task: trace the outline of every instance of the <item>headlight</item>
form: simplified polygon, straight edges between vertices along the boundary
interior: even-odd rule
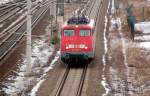
[[[84,44],[80,44],[80,45],[79,49],[80,48],[88,49],[88,47]]]
[[[86,46],[83,48],[88,49],[88,47]]]
[[[69,49],[68,45],[67,47],[66,45],[66,49]]]

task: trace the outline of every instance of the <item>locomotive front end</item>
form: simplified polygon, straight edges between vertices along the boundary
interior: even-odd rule
[[[79,25],[75,24],[74,25],[72,24],[68,24],[68,23],[63,26],[61,33],[61,60],[64,62],[68,60],[89,60],[93,58],[94,58],[94,54],[95,54],[94,52],[95,46],[93,34],[94,34],[93,28],[94,28],[93,26],[94,20],[90,20],[89,23],[83,24],[77,24]]]

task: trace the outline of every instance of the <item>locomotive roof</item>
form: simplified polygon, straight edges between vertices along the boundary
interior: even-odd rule
[[[77,24],[75,25],[80,24],[88,24],[90,22],[88,17],[86,16],[75,16],[70,18],[69,18],[67,22],[69,24]]]
[[[80,27],[94,27],[95,23],[93,19],[90,19],[86,17],[73,17],[71,18],[66,22],[65,23],[63,26],[63,28],[66,27],[74,27],[78,25]]]

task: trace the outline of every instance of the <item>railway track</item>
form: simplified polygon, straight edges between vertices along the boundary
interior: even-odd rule
[[[100,8],[101,10],[103,0],[88,0],[87,4],[83,7],[80,9],[82,15],[83,13],[85,16],[89,16],[89,18],[91,18],[95,20],[96,22],[99,10]]]
[[[19,25],[19,28],[16,28],[14,33],[6,40],[9,42],[2,42],[0,46],[0,61],[4,60],[4,57],[9,56],[7,54],[12,50],[20,39],[25,35],[26,29],[26,22],[25,22],[21,25]],[[45,6],[43,5],[40,9],[35,12],[34,13],[32,19],[32,28],[36,27],[35,26],[38,22],[39,20],[40,22],[41,17],[48,11],[49,7],[49,1],[47,1],[43,4],[45,4]]]
[[[64,74],[63,78],[65,79],[62,79],[61,84],[59,86],[58,90],[55,95],[56,96],[81,96],[82,94],[82,89],[84,84],[84,80],[86,75],[87,67],[83,69],[80,69],[76,70],[78,69],[73,70],[69,68],[69,70],[67,67],[68,73],[67,71],[65,72],[66,76]],[[69,84],[71,85],[68,85],[64,82],[73,82],[71,81],[67,81],[70,80],[71,77],[72,79],[73,80],[75,76],[76,77],[78,78],[76,80],[75,81],[72,81],[74,82]],[[72,86],[74,87],[73,88],[75,88],[76,91],[75,92],[71,92],[66,90],[66,89],[70,90],[67,88],[71,88]],[[69,95],[64,95],[68,93],[69,93]],[[74,76],[74,72],[76,75]],[[17,29],[20,30],[20,28]],[[67,87],[70,86],[71,86],[71,87]],[[74,77],[72,77],[73,75]],[[79,78],[77,77],[81,77]],[[75,86],[73,86],[73,85],[75,85]],[[50,96],[52,96],[51,94]],[[94,4],[93,5],[94,7]],[[91,13],[92,15],[92,12]],[[76,87],[75,87],[76,86],[78,86]]]
[[[14,10],[14,9],[18,7],[22,8],[20,7],[25,4],[22,4],[26,2],[24,1],[17,1],[19,2],[12,3],[8,3],[4,5],[1,5],[0,8],[0,17],[4,16],[4,15],[9,13],[9,12]]]
[[[82,96],[83,91],[82,93],[82,91],[84,84],[85,79],[87,70],[88,68],[88,64],[82,69],[72,69],[67,66],[67,67],[60,82],[59,83],[54,93],[53,93],[48,96]],[[102,11],[105,7],[107,10],[107,6],[104,5],[104,6],[102,5],[104,4],[100,3],[104,1],[95,0],[92,4],[92,0],[88,2],[86,6],[86,7],[83,7],[86,8],[81,10],[87,10],[84,12],[88,12],[85,14],[91,17],[89,18],[93,17],[93,19],[98,20],[96,19],[101,19],[100,15],[99,15],[100,13],[99,12],[103,13],[102,12],[104,11]],[[107,5],[106,2],[104,3]],[[87,5],[90,4],[91,6]],[[88,8],[87,6],[89,6]],[[95,10],[96,9],[98,10]]]
[[[14,5],[8,5],[10,6],[6,6],[0,7],[0,13],[6,12],[7,10],[11,10],[13,8],[17,6]],[[1,13],[0,17],[2,15]]]
[[[22,26],[26,26],[26,19],[25,21],[24,19],[25,22],[21,22],[23,23],[21,24],[16,25],[16,27],[11,29],[12,30],[8,30],[11,32],[12,31],[16,33],[14,33],[12,34],[20,35],[22,34],[17,34],[16,32],[27,31],[25,30],[27,29]],[[36,27],[36,25],[48,10],[47,7],[49,6],[46,4],[48,6],[44,6],[46,7],[46,10],[42,10],[45,12],[41,13],[41,15],[38,14],[40,13],[35,11],[35,14],[39,15],[37,19],[35,16],[33,21],[32,19],[33,23],[32,21],[32,29],[35,25]],[[4,80],[5,80],[7,76],[15,73],[15,68],[18,66],[14,65],[10,68],[9,69],[8,71],[4,73],[5,74],[1,76],[3,77],[0,78],[0,83]],[[6,56],[10,54],[11,54],[11,49],[9,54],[8,52],[6,55]],[[0,60],[0,64],[2,64],[3,61]],[[15,42],[18,43],[18,41],[13,41],[11,42]],[[43,12],[41,10],[44,8],[40,9],[40,12]],[[5,44],[10,42],[4,42]],[[12,51],[14,49],[12,46]],[[42,5],[46,3],[48,2],[43,3]],[[22,33],[25,34],[25,33],[26,32]],[[21,41],[19,41],[19,42],[23,42]],[[39,21],[34,21],[37,20]],[[24,36],[23,34],[22,36]],[[21,36],[20,38],[22,38]],[[1,48],[1,44],[0,46]],[[25,29],[22,29],[23,28]]]
[[[3,32],[4,28],[6,32],[6,28],[7,30],[10,29],[10,26],[13,27],[11,24],[15,25],[14,22],[18,21],[18,18],[27,13],[27,10],[25,2],[24,4],[22,3],[18,3],[20,4],[14,7],[16,8],[11,8],[11,12],[10,9],[5,12],[7,14],[5,14],[1,17],[0,15],[0,25],[2,25],[0,28],[0,35],[1,37],[0,38],[4,36],[1,34],[5,33],[5,34],[7,33]],[[38,11],[39,8],[38,7],[41,5],[39,4],[33,3],[32,8],[33,8],[32,11],[32,15],[33,13],[37,8]]]
[[[57,90],[55,94],[52,96],[82,96],[82,90],[84,83],[85,78],[88,65],[87,63],[82,70],[82,68],[80,69],[72,69],[69,67],[67,67],[62,79],[59,85],[58,86]]]
[[[27,11],[27,9],[25,1],[19,1],[21,2],[14,3],[8,6],[13,6],[11,7],[5,8],[4,12],[1,14],[0,15],[0,23],[1,23],[7,20],[7,19],[11,19],[12,18],[17,16],[15,15],[22,13],[23,10]],[[35,6],[40,5],[36,2],[33,2],[32,5],[33,10]],[[7,9],[7,10],[6,11],[6,9]],[[0,10],[0,12],[1,12],[1,11]]]
[[[19,14],[19,10],[20,12],[24,7],[25,9],[25,5],[22,5],[22,7],[19,7],[15,6],[6,11],[2,14],[0,16],[0,23],[2,23],[11,17],[15,17],[14,14],[15,16],[18,12]]]
[[[17,29],[17,28],[20,24],[21,26],[23,21],[24,23],[26,19],[26,15],[28,15],[26,13],[27,9],[26,11],[25,10],[21,10],[25,12],[23,12],[19,14],[19,13],[15,15],[12,17],[11,16],[12,19],[5,23],[6,24],[2,26],[4,27],[0,28],[1,33],[0,31],[0,39],[2,42],[0,42],[0,46],[2,43],[3,42],[7,40],[8,39],[10,35],[14,33],[15,32],[11,30],[16,29]],[[39,5],[35,6],[34,7],[32,11],[32,13],[33,15],[36,11],[37,10],[39,9],[38,6]]]
[[[13,6],[11,2],[8,2],[4,4],[0,4],[0,11],[3,10],[4,10]]]

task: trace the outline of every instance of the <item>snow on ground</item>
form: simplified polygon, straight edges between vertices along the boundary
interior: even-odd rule
[[[49,46],[49,44],[47,43],[45,43],[45,37],[44,37],[41,39],[35,40],[32,47],[32,70],[31,75],[34,75],[28,77],[24,74],[26,74],[26,58],[23,54],[22,60],[24,61],[20,64],[17,65],[20,65],[19,70],[18,72],[14,72],[18,75],[16,76],[11,76],[2,84],[6,86],[3,90],[7,95],[11,95],[16,96],[21,93],[22,94],[26,94],[25,91],[29,86],[31,83],[31,85],[37,83],[37,84],[32,90],[31,96],[36,96],[33,94],[35,94],[41,84],[44,80],[43,78],[49,70],[53,68],[54,64],[57,60],[59,57],[60,52],[58,50],[57,54],[50,64],[47,64],[48,61],[50,56],[53,54],[54,50],[54,46]],[[45,75],[42,75],[43,74]],[[43,76],[40,76],[41,75]]]
[[[136,23],[135,26],[135,31],[139,31],[143,33],[150,33],[150,22],[138,22],[140,23]]]
[[[143,34],[136,36],[135,34],[134,40],[141,41],[146,41],[144,42],[150,41],[150,35],[146,34],[148,35],[141,35]]]
[[[150,22],[138,22],[140,23],[136,23],[134,27],[135,27],[135,35],[134,39],[140,41],[147,41],[145,42],[150,41]],[[145,44],[144,45],[146,45],[145,48],[148,48],[150,47],[146,47],[148,46],[146,44],[149,44],[147,43]],[[143,43],[142,42],[142,45],[143,47]]]
[[[130,40],[127,40],[125,37],[124,33],[122,31],[121,20],[118,16],[117,18],[111,18],[111,25],[109,31],[110,31],[116,26],[117,29],[118,27],[119,34],[121,38],[122,49],[124,61],[123,65],[124,64],[126,68],[125,69],[125,76],[127,80],[127,82],[129,82],[133,80],[134,79],[130,76],[132,76],[131,72],[133,72],[133,68],[128,66],[129,65],[127,59],[127,46],[128,48],[130,44]],[[126,92],[130,95],[133,95],[137,93],[135,92],[139,92],[141,91],[140,88],[144,88],[143,86],[150,84],[149,83],[148,81],[148,84],[145,84],[141,86],[136,86],[131,82],[130,84],[126,85],[125,84],[125,82],[120,78],[119,77],[117,74],[119,73],[116,69],[112,68],[111,67],[110,73],[113,73],[109,76],[113,76],[109,78],[111,78],[113,82],[111,86],[112,86],[112,88],[116,91],[115,95],[117,96],[121,96],[125,94],[123,93],[127,91],[124,89],[124,85],[125,86],[128,88],[128,92]],[[132,42],[132,46],[137,47],[137,44],[139,48],[143,48],[150,49],[150,42],[146,40],[150,40],[150,35],[145,35],[144,37],[143,35],[141,39],[141,35],[140,37],[141,41],[142,39],[145,40],[147,41],[145,42],[137,42],[135,45],[135,42]],[[136,26],[135,26],[137,31],[141,31],[143,33],[150,33],[150,22],[144,22],[136,24]],[[147,88],[145,87],[145,89],[149,89],[149,85]],[[139,36],[138,38],[136,37],[135,39],[139,39]],[[114,45],[116,45],[115,42]],[[103,62],[105,62],[104,59]]]
[[[122,46],[122,50],[121,48],[122,51],[124,60],[123,63],[126,68],[125,67],[126,71],[125,74],[128,80],[129,74],[129,70],[127,61],[127,57],[126,46],[128,43],[124,37],[122,30],[122,23],[120,18],[118,17],[115,18],[111,18],[110,24],[110,28],[109,30],[111,33],[113,29],[116,28],[118,29],[116,31],[120,32],[119,33],[119,37],[121,37],[121,38],[116,40],[116,37],[114,41],[112,38],[113,43],[111,44],[111,48],[113,48],[113,49],[117,47],[116,45],[121,43]],[[125,91],[124,87],[125,83],[123,81],[118,75],[118,73],[119,73],[117,69],[115,69],[112,67],[110,67],[109,70],[111,75],[110,76],[112,82],[111,86],[115,92],[114,95],[117,96],[123,96]],[[118,43],[119,41],[120,43]],[[117,92],[118,91],[120,92]]]
[[[103,96],[107,96],[110,91],[109,86],[106,81],[105,73],[106,67],[106,55],[108,51],[108,47],[107,49],[108,45],[107,46],[106,32],[107,30],[106,29],[108,25],[107,26],[108,19],[105,15],[105,22],[104,35],[104,48],[105,52],[103,56],[103,61],[102,59],[104,67],[103,68],[103,72],[101,84],[102,84],[106,92],[101,95]]]
[[[139,33],[142,33],[137,36],[135,35],[134,39],[137,40],[145,41],[146,42],[141,42],[138,44],[140,48],[143,48],[150,49],[150,22],[138,22],[140,23],[136,23],[135,26],[135,32],[137,31],[141,32]],[[145,33],[145,34],[144,35],[144,33]]]
[[[120,70],[116,70],[118,69],[114,67],[110,67],[109,72],[110,70],[109,76],[111,76],[110,79],[111,77],[112,85],[111,83],[107,83],[107,76],[105,72],[108,71],[105,67],[107,67],[106,64],[106,54],[108,49],[107,48],[108,45],[107,44],[108,41],[105,35],[107,34],[104,31],[104,45],[105,53],[103,57],[103,66],[104,64],[102,79],[101,83],[103,86],[105,90],[105,94],[104,92],[102,96],[106,96],[113,91],[112,95],[113,93],[116,96],[125,96],[123,95],[128,94],[132,96],[137,96],[139,95],[134,95],[139,92],[143,92],[146,90],[149,90],[150,87],[148,86],[150,82],[146,83],[143,85],[139,86],[134,84],[134,83],[131,81],[135,79],[135,82],[141,82],[137,79],[142,80],[136,77],[138,75],[134,75],[135,72],[136,74],[135,69],[136,71],[138,70],[132,67],[129,67],[127,56],[128,48],[129,47],[133,46],[133,48],[136,47],[136,49],[138,44],[139,49],[141,48],[145,48],[150,49],[150,42],[139,42],[135,44],[135,42],[130,42],[130,41],[126,36],[123,30],[122,29],[122,23],[120,17],[112,18],[112,16],[110,16],[111,18],[109,30],[112,34],[113,31],[118,31],[119,33],[119,43],[121,43],[121,52],[123,53],[123,57],[124,59],[123,63],[125,67],[125,72],[122,74],[125,76],[122,76],[127,78],[125,80],[121,78],[118,74],[120,73]],[[150,25],[144,25],[146,24],[150,24],[150,23],[142,23],[143,28],[139,27],[142,29],[143,33],[149,33],[150,27]],[[114,4],[113,5],[114,0],[112,0],[112,7],[111,11],[112,14],[115,13],[115,9]],[[112,45],[114,46],[118,43],[118,39],[117,41],[115,40]],[[150,38],[150,35],[145,35],[148,36],[141,39],[143,39]],[[126,84],[128,81],[129,83],[126,86]],[[115,30],[112,29],[116,28],[115,29]],[[110,86],[111,88],[108,87]],[[113,48],[112,46],[111,48]],[[111,61],[110,63],[112,63]],[[122,75],[121,73],[120,75]],[[128,88],[128,92],[127,90]],[[142,91],[143,89],[144,91]],[[117,29],[119,30],[116,30]],[[116,37],[115,38],[116,40]],[[132,77],[133,76],[135,77]]]
[[[36,92],[37,92],[41,84],[45,81],[44,76],[46,76],[46,74],[49,70],[53,68],[55,62],[58,60],[59,56],[58,56],[60,53],[60,51],[58,51],[56,56],[55,57],[52,62],[51,62],[49,67],[45,69],[44,74],[41,76],[39,82],[35,85],[37,86],[33,86],[35,87],[31,90],[30,96],[36,96]]]
[[[143,48],[150,49],[150,42],[141,42],[139,47]],[[149,37],[150,39],[150,36]]]
[[[47,37],[44,35],[39,38],[41,39],[37,39],[33,41],[32,46],[32,68],[29,76],[26,76],[26,70],[27,66],[26,57],[23,53],[21,58],[22,59],[18,61],[22,61],[18,64],[17,70],[12,72],[13,73],[16,75],[9,75],[7,79],[1,83],[5,86],[1,90],[9,96],[27,96],[27,90],[30,86],[28,85],[36,85],[32,90],[31,95],[34,96],[34,95],[44,80],[43,78],[50,69],[53,69],[54,64],[57,60],[59,57],[60,52],[58,51],[54,59],[54,60],[51,61],[49,65],[48,63],[49,61],[49,57],[53,55],[54,51],[55,50],[53,45],[49,45],[46,41]],[[0,0],[0,4],[5,3],[11,1],[9,0]],[[37,0],[40,1],[44,1],[42,0]],[[23,16],[19,17],[22,18]],[[2,24],[1,26],[3,26]]]
[[[0,4],[4,4],[11,1],[13,0],[0,0]]]
[[[110,90],[109,85],[106,80],[105,72],[106,68],[106,55],[108,51],[108,47],[107,42],[108,42],[106,36],[106,34],[107,30],[106,30],[108,26],[107,24],[108,20],[107,16],[105,16],[105,22],[104,35],[104,54],[102,60],[103,58],[102,62],[103,60],[103,66],[104,64],[103,70],[102,79],[101,83],[105,90],[105,93],[102,94],[102,96],[107,96],[109,94]],[[110,6],[110,1],[109,3],[109,7],[108,5],[107,14],[109,11],[108,10]]]

